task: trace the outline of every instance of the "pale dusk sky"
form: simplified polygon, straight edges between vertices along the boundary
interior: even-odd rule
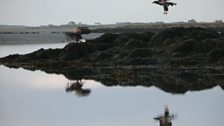
[[[99,22],[105,24],[120,22],[155,22],[157,21],[170,22],[187,21],[191,19],[194,19],[201,22],[212,22],[216,20],[224,20],[224,7],[223,9],[224,1],[222,0],[170,0],[173,2],[177,3],[177,6],[169,7],[168,15],[163,15],[163,7],[153,4],[152,5],[153,0],[0,0],[0,24],[5,25],[22,25],[35,26],[51,24],[59,25],[68,23],[69,21],[80,22],[88,24],[94,24],[95,22]]]

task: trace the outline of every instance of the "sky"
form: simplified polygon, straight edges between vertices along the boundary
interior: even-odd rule
[[[69,21],[80,22],[87,24],[94,24],[95,22],[99,22],[103,24],[109,24],[119,22],[155,22],[157,21],[170,22],[187,21],[191,19],[194,19],[201,22],[212,22],[216,20],[224,20],[224,10],[223,6],[224,4],[224,0],[171,0],[172,2],[176,2],[177,6],[173,7],[169,7],[168,15],[163,15],[163,8],[158,5],[152,4],[153,0],[0,0],[0,24],[9,25],[22,25],[35,26],[51,24],[59,25],[68,23]]]

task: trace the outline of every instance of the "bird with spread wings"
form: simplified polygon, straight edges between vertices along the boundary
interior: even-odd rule
[[[157,4],[161,6],[163,6],[164,10],[164,14],[167,14],[168,10],[168,6],[172,6],[177,5],[176,3],[172,2],[168,2],[168,0],[156,0],[158,1],[153,1],[153,4]]]

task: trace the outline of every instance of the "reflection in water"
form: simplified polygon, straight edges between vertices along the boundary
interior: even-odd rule
[[[189,91],[199,91],[212,88],[218,86],[224,90],[224,69],[204,68],[203,69],[199,68],[162,68],[142,66],[140,67],[129,66],[117,67],[86,67],[82,68],[82,67],[78,68],[76,67],[67,69],[63,68],[59,68],[55,69],[54,67],[47,68],[47,67],[37,69],[44,71],[48,73],[53,73],[62,74],[69,80],[93,80],[98,82],[108,87],[113,86],[136,86],[149,87],[154,86],[168,93],[175,94],[184,94]],[[26,66],[24,66],[25,69],[32,70],[36,70],[35,68],[31,68]],[[76,91],[78,89],[74,90],[71,86],[72,91]],[[7,66],[12,67],[16,68],[16,66]],[[85,93],[89,91],[83,91]],[[83,90],[85,89],[80,88]]]
[[[153,118],[164,104],[169,104],[170,107],[175,108],[175,112],[182,117],[171,123],[175,126],[223,126],[224,100],[223,101],[224,93],[224,74],[223,70],[188,70],[184,69],[178,70],[169,70],[164,69],[160,70],[152,69],[134,69],[111,68],[103,69],[98,68],[81,71],[78,69],[56,69],[55,67],[38,69],[50,73],[57,73],[55,74],[47,74],[39,71],[31,72],[21,69],[10,69],[0,66],[0,116],[0,126],[74,126],[74,121],[77,126],[150,126],[156,126],[156,122],[153,122]],[[81,89],[88,87],[95,92],[91,93],[91,97],[85,97],[84,100],[65,93],[63,83],[69,81],[62,76],[57,74],[62,74],[70,80],[96,80],[82,84]],[[36,45],[27,45],[27,47],[16,46],[11,49],[1,45],[0,54],[5,51],[9,54],[18,50],[36,50]],[[66,89],[71,90],[67,92],[76,92],[73,87],[71,82]],[[184,95],[173,95],[173,93],[184,93],[187,91],[198,91],[203,90],[199,92],[188,92]],[[44,45],[47,47],[54,48],[53,45]],[[117,86],[112,88],[107,88],[103,86]],[[221,87],[211,88],[217,85]],[[170,93],[165,93],[158,89],[165,91]],[[213,88],[210,90],[204,90],[204,89]],[[60,90],[51,90],[56,88]],[[124,88],[122,86],[129,86]],[[146,88],[151,86],[151,88]]]
[[[194,68],[188,69],[182,68],[172,69],[166,68],[168,69],[137,67],[127,67],[121,68],[123,67],[117,68],[112,67],[110,68],[92,68],[78,69],[60,70],[56,72],[61,73],[68,79],[71,80],[83,79],[94,80],[101,83],[105,86],[138,86],[149,87],[154,86],[168,93],[177,94],[184,94],[188,91],[199,91],[212,88],[216,86],[220,86],[224,90],[224,75],[223,71],[216,70],[212,69],[200,69]],[[45,71],[50,72],[48,69]]]
[[[160,122],[160,126],[172,126],[172,121],[170,120],[174,119],[175,116],[174,115],[169,113],[169,110],[167,106],[165,108],[164,115],[161,115],[154,118],[154,120],[158,120]]]
[[[153,121],[153,117],[156,117],[162,106],[169,104],[169,110],[173,110],[170,107],[175,108],[175,112],[182,116],[178,120],[172,121],[172,126],[223,126],[224,100],[223,101],[224,94],[223,90],[218,87],[208,90],[197,92],[188,92],[184,95],[174,95],[163,92],[154,87],[146,88],[144,86],[130,87],[125,87],[119,86],[107,88],[106,86],[112,82],[106,80],[114,80],[114,84],[126,85],[125,81],[131,85],[137,82],[136,84],[147,84],[146,81],[137,81],[151,76],[150,72],[143,74],[139,74],[132,78],[132,73],[129,71],[125,71],[111,70],[113,74],[105,74],[110,72],[98,71],[99,74],[95,74],[95,80],[99,80],[99,81],[86,81],[89,78],[94,78],[85,76],[79,79],[74,72],[67,74],[65,74],[77,79],[71,79],[73,83],[70,83],[66,89],[74,92],[72,84],[78,81],[78,87],[84,88],[88,88],[95,91],[90,93],[91,97],[86,97],[83,99],[77,98],[70,94],[69,95],[65,93],[65,86],[63,83],[67,82],[68,80],[62,77],[60,81],[58,79],[60,75],[53,75],[44,73],[39,71],[31,72],[21,69],[9,69],[0,65],[0,73],[1,77],[0,82],[0,126],[63,126],[74,126],[74,121],[77,126],[139,126],[156,126],[158,123]],[[36,84],[43,84],[48,85],[51,83],[56,84],[57,89],[43,88],[36,87]],[[189,77],[189,73],[188,76],[182,74],[182,78]],[[101,85],[100,81],[104,82],[105,84]],[[57,80],[52,81],[53,78],[57,78]],[[153,80],[158,83],[158,79]],[[133,70],[136,74],[140,73]],[[217,80],[213,82],[219,82],[218,78]],[[161,116],[165,116],[163,112]]]
[[[71,92],[75,91],[75,94],[78,96],[88,96],[91,92],[91,90],[89,89],[84,89],[82,88],[84,84],[81,80],[76,80],[76,82],[68,83],[66,89],[65,88],[66,92]]]

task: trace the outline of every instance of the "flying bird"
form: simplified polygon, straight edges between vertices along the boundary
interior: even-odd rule
[[[153,1],[153,4],[157,4],[163,6],[164,8],[164,14],[167,14],[168,10],[168,6],[173,6],[178,4],[172,2],[168,2],[168,0],[156,0],[158,1]]]
[[[161,116],[154,117],[154,120],[156,120],[160,122],[160,126],[172,126],[172,120],[175,119],[176,116],[174,114],[170,114],[168,107],[167,105],[165,108],[164,115],[159,115]]]

